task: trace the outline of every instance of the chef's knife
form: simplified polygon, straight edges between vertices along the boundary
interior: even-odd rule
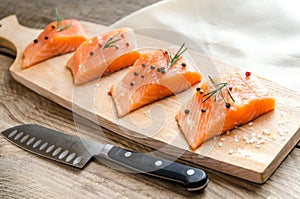
[[[208,178],[206,173],[202,170],[196,168],[170,161],[127,150],[108,144],[103,144],[96,142],[69,135],[47,128],[37,125],[29,124],[13,127],[2,132],[2,135],[14,144],[24,149],[47,158],[79,168],[83,168],[91,158],[99,156],[130,169],[155,176],[183,183],[189,191],[194,191],[204,189],[208,183]]]

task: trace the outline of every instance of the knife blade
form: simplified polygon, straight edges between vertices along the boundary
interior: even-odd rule
[[[89,161],[93,157],[101,157],[135,171],[170,180],[183,183],[188,191],[202,190],[208,185],[208,176],[203,170],[164,159],[158,158],[124,149],[110,144],[104,144],[97,142],[80,138],[81,137],[66,134],[41,126],[33,124],[28,124],[12,127],[0,133],[9,141],[23,149],[36,154],[56,161],[62,163],[79,168],[83,168]]]

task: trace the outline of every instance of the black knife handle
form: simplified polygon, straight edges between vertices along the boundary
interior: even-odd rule
[[[205,188],[208,182],[208,177],[206,173],[202,170],[192,167],[174,162],[168,160],[157,158],[140,153],[138,153],[120,148],[115,146],[113,146],[107,154],[108,158],[114,161],[131,169],[158,177],[163,178],[182,183],[186,186],[187,190],[191,191],[200,190]]]

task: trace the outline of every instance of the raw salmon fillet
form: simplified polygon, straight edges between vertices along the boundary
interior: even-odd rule
[[[165,52],[157,49],[144,54],[137,60],[133,66],[120,82],[119,82],[111,88],[110,93],[115,103],[118,116],[122,117],[134,110],[153,102],[163,98],[180,92],[191,87],[193,85],[201,80],[201,76],[188,61],[184,60],[184,57],[179,58],[173,65],[167,68],[167,61]]]
[[[83,43],[75,52],[71,58],[67,61],[67,66],[72,72],[75,85],[76,84],[82,84],[105,75],[112,73],[126,67],[130,66],[140,57],[140,53],[136,51],[137,47],[134,30],[127,28],[120,28],[122,29],[113,30],[100,35],[94,37]]]
[[[56,56],[74,51],[80,46],[82,42],[86,41],[87,39],[86,33],[81,25],[78,21],[73,19],[63,20],[61,22],[61,26],[69,26],[61,31],[57,31],[58,27],[57,26],[57,22],[53,22],[47,25],[43,32],[26,47],[23,54],[24,60],[23,58],[22,68],[24,69],[43,61]]]
[[[267,89],[259,83],[258,79],[254,75],[248,76],[240,72],[235,72],[235,73],[227,75],[220,80],[220,82],[228,83],[228,85],[219,90],[217,98],[216,95],[207,98],[211,92],[222,85],[214,86],[218,83],[212,85],[208,82],[201,82],[194,93],[192,97],[184,106],[177,115],[176,119],[181,130],[190,146],[191,149],[196,149],[206,140],[220,134],[232,129],[238,126],[249,122],[263,114],[273,110],[275,106],[275,99],[271,97]],[[221,97],[223,93],[224,99]]]

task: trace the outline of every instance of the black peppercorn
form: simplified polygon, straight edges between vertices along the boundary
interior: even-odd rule
[[[230,108],[231,104],[230,103],[226,103],[225,107],[226,105],[226,108]]]
[[[187,109],[185,110],[184,111],[185,114],[189,114],[189,110]]]

